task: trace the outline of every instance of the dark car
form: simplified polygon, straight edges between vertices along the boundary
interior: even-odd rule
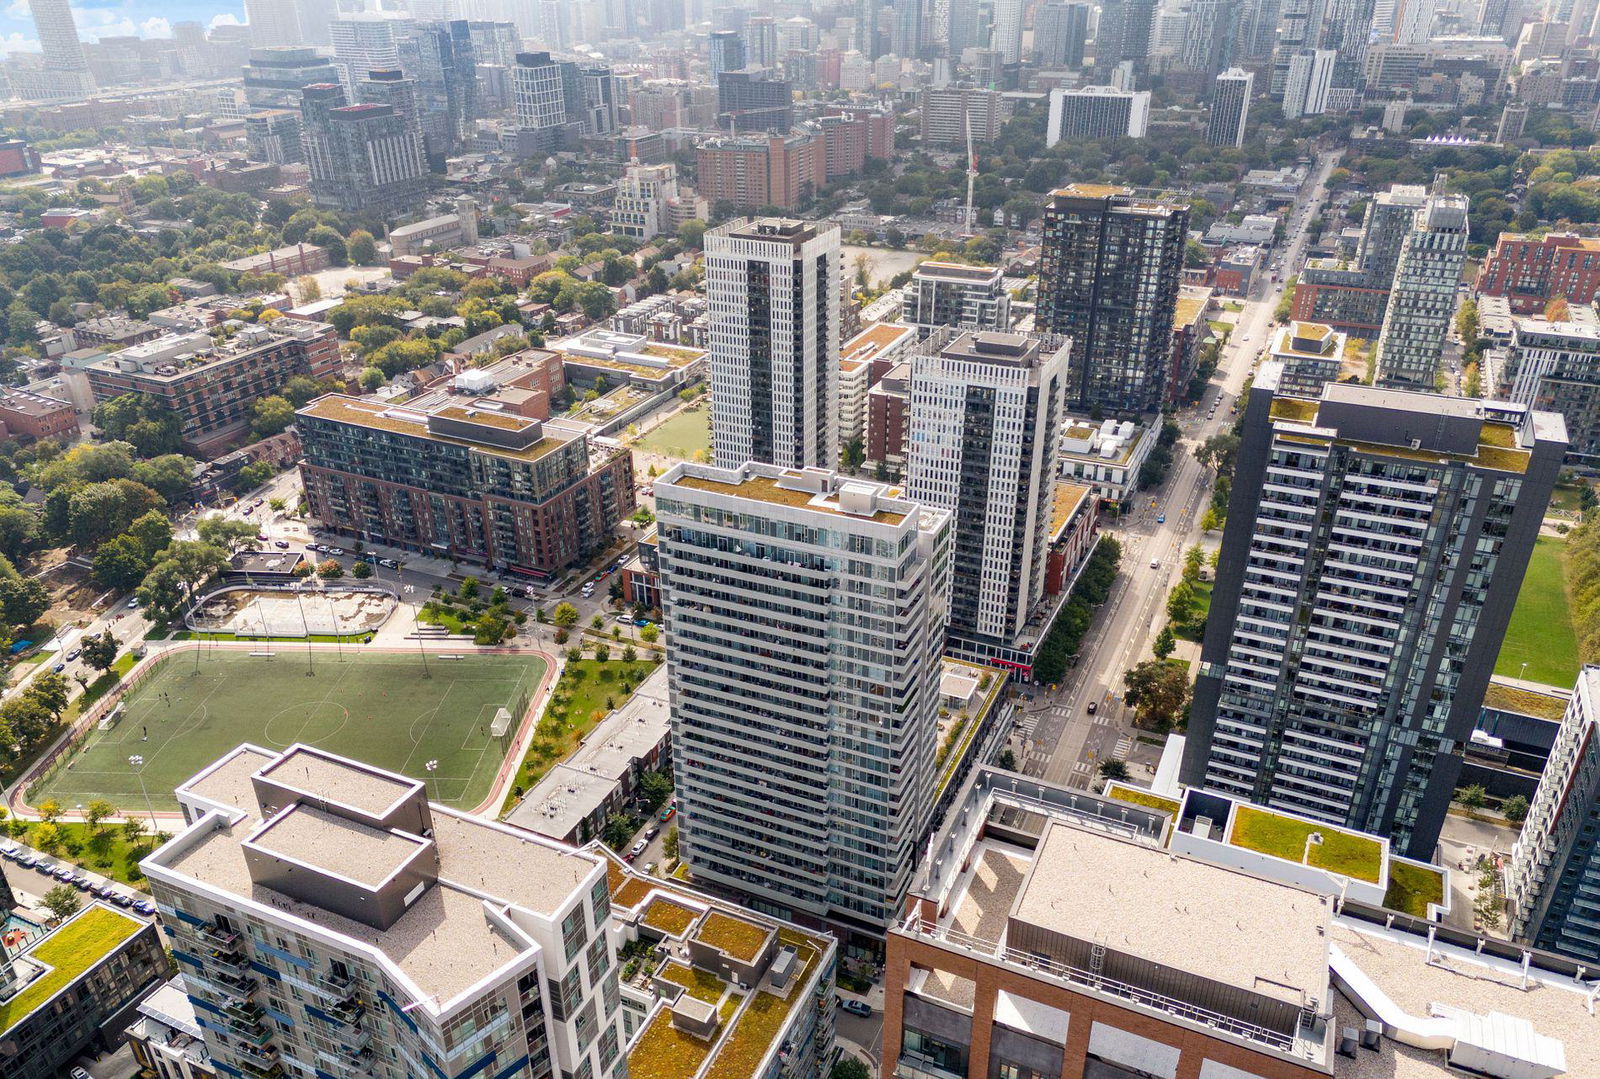
[[[109,898],[114,905],[125,909],[130,908],[133,904],[133,900],[127,896],[119,892],[114,892]]]
[[[155,916],[157,909],[153,903],[147,900],[139,900],[133,903],[133,909],[139,913],[148,916]]]
[[[1092,715],[1096,713],[1097,711],[1098,702],[1094,701],[1088,702],[1087,710],[1088,714]]]

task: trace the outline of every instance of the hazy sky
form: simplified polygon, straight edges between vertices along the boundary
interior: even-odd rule
[[[244,21],[242,0],[73,0],[72,8],[82,39],[92,41],[104,36],[136,34],[147,37],[169,37],[171,23],[189,20],[211,25],[214,21]],[[37,37],[27,0],[0,0],[5,5],[0,15],[0,51],[38,50]]]

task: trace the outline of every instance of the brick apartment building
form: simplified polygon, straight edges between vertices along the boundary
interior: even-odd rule
[[[47,438],[70,441],[77,437],[78,431],[76,411],[70,402],[20,389],[0,390],[0,432],[4,437],[34,441]]]
[[[1479,295],[1505,297],[1513,313],[1526,315],[1542,312],[1549,300],[1559,296],[1574,304],[1591,304],[1600,296],[1600,238],[1559,233],[1538,237],[1507,233],[1500,236],[1493,251],[1485,261],[1477,279],[1476,287]]]
[[[85,367],[96,404],[127,393],[149,393],[180,415],[185,450],[202,457],[211,457],[248,432],[254,401],[276,392],[296,374],[320,380],[337,374],[341,365],[336,329],[324,323],[285,319],[270,327],[250,326],[229,337],[216,339],[204,333],[172,334],[122,351]]]
[[[476,399],[447,398],[427,410],[413,406],[392,406],[335,394],[314,400],[297,414],[305,455],[300,465],[311,514],[334,531],[437,556],[463,559],[543,579],[604,547],[620,519],[635,508],[631,454],[590,445],[583,427],[516,415]]]
[[[809,202],[827,181],[826,138],[817,130],[796,130],[787,135],[721,137],[708,140],[697,149],[697,170],[700,194],[710,203],[724,202],[747,208],[770,206],[786,211],[799,209]]]

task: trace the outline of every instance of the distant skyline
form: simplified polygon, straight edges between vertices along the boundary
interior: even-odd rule
[[[132,35],[151,38],[170,37],[172,23],[194,20],[208,27],[215,23],[244,22],[243,0],[74,0],[71,6],[81,39],[90,43],[102,37]],[[27,0],[10,0],[0,11],[0,52],[38,52],[39,43]]]

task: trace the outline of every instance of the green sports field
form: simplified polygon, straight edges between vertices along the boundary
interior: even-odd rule
[[[60,769],[30,793],[34,805],[51,797],[69,811],[98,797],[132,810],[145,808],[139,778],[127,762],[130,755],[144,756],[144,785],[156,810],[177,808],[172,788],[243,741],[274,749],[302,742],[430,782],[430,796],[451,805],[472,808],[485,799],[527,703],[543,676],[546,665],[534,656],[469,656],[454,661],[429,656],[427,679],[418,655],[316,651],[309,677],[306,651],[280,646],[270,658],[223,650],[180,653],[154,667],[123,699],[123,711],[109,731],[93,731],[70,768]],[[489,736],[490,722],[500,706],[513,712],[512,732],[499,739]],[[430,778],[423,765],[430,759],[440,763]]]
[[[1573,626],[1564,577],[1565,540],[1541,536],[1530,559],[1495,667],[1495,674],[1563,687],[1572,686],[1581,667],[1576,634]]]

